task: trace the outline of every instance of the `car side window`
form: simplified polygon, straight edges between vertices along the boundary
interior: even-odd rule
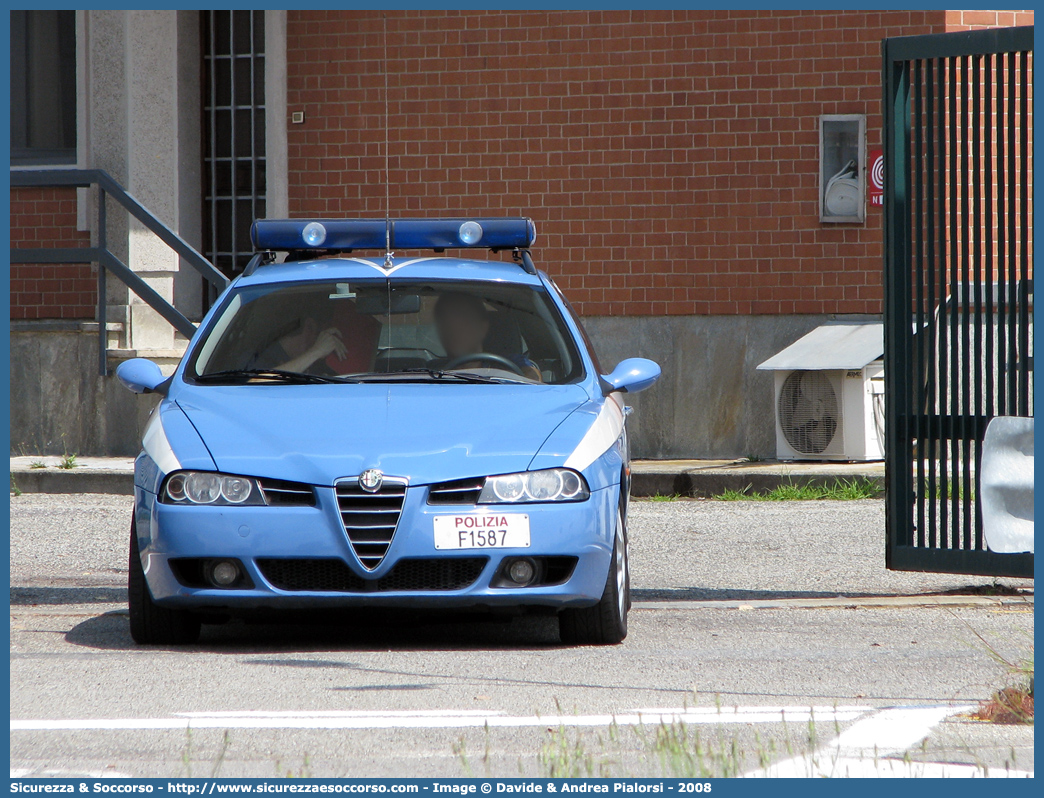
[[[561,290],[553,280],[549,280],[553,289],[562,301],[579,331],[585,347],[597,372],[600,374],[604,373],[594,347],[579,316],[569,301],[565,296]]]

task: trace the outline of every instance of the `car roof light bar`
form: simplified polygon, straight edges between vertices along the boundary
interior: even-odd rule
[[[536,224],[529,218],[520,218],[450,219],[349,220],[257,219],[250,228],[251,242],[256,250],[299,251],[350,251],[360,249],[427,249],[438,250],[464,248],[489,249],[526,249],[536,240]]]

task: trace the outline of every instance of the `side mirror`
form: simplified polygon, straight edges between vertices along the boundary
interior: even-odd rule
[[[654,384],[661,374],[660,366],[653,361],[642,358],[630,358],[621,361],[611,373],[602,377],[603,389],[606,394],[616,391],[634,393],[645,389]]]
[[[166,379],[163,375],[158,365],[151,361],[143,358],[135,358],[124,361],[116,368],[116,376],[123,386],[135,393],[139,394],[155,392]]]

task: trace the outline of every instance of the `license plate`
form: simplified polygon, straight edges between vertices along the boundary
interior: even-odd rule
[[[525,548],[530,546],[529,514],[461,514],[434,516],[434,543],[437,550],[458,549]]]

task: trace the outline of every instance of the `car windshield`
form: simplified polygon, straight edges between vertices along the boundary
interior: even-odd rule
[[[381,279],[344,282],[283,283],[245,287],[233,294],[197,346],[186,371],[190,378],[202,383],[266,382],[276,384],[377,381],[510,382],[558,384],[578,381],[584,370],[574,342],[544,287],[488,282],[398,282]]]

